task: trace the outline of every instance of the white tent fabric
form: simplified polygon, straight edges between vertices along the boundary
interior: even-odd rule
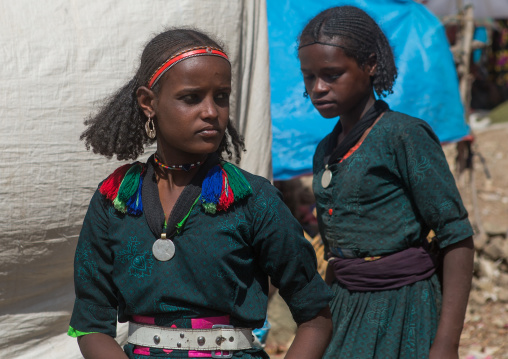
[[[84,129],[83,121],[101,99],[132,78],[145,43],[155,34],[170,26],[194,26],[214,34],[224,42],[232,60],[234,88],[231,116],[246,139],[247,150],[241,164],[244,169],[271,178],[271,128],[269,108],[268,43],[265,0],[156,0],[145,3],[135,0],[43,1],[17,0],[0,3],[0,56],[2,60],[0,90],[0,235],[0,358],[81,358],[75,339],[65,336],[74,298],[72,277],[74,249],[88,203],[99,182],[121,164],[87,152],[78,137]]]
[[[479,19],[486,18],[495,18],[504,19],[508,18],[508,0],[462,0],[462,5],[473,5],[474,17]],[[423,3],[436,15],[440,16],[453,15],[458,13],[458,0],[428,0]]]

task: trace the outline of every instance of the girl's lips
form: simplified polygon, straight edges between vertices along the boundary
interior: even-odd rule
[[[314,107],[319,110],[325,110],[333,107],[336,105],[332,102],[317,102],[313,103]]]
[[[199,131],[198,134],[203,137],[209,138],[210,137],[215,137],[220,133],[219,130],[213,129],[206,129]]]

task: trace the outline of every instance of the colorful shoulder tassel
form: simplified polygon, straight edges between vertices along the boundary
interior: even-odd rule
[[[252,189],[249,182],[246,179],[238,168],[230,163],[224,162],[222,165],[227,174],[229,180],[229,184],[234,194],[235,198],[240,199],[244,198],[252,194]]]
[[[145,169],[144,165],[139,162],[134,162],[136,163],[123,165],[113,172],[103,183],[99,189],[100,193],[106,196],[107,199],[111,200],[115,209],[123,213],[138,215],[142,214],[141,188],[142,184],[142,175]]]
[[[249,183],[237,167],[227,162],[222,162],[221,164],[213,167],[208,173],[203,181],[201,199],[203,207],[207,213],[215,214],[218,211],[226,211],[230,205],[246,197],[252,193],[252,189]]]
[[[235,198],[234,193],[232,190],[232,188],[229,184],[229,177],[223,167],[221,168],[222,176],[222,189],[218,204],[217,205],[217,210],[222,211],[220,210],[226,211],[229,206],[234,202]]]
[[[249,183],[245,177],[237,167],[227,162],[221,162],[221,164],[213,167],[206,176],[202,184],[201,201],[206,213],[214,214],[218,211],[225,211],[234,203],[252,194],[252,189]],[[141,195],[143,176],[146,169],[145,165],[139,162],[134,162],[136,163],[123,165],[114,171],[103,183],[99,189],[100,193],[102,194],[113,203],[114,208],[120,212],[135,215],[141,215],[143,210]]]

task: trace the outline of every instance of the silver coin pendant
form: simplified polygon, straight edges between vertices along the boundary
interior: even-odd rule
[[[175,253],[175,246],[172,240],[160,238],[155,241],[152,247],[152,251],[155,258],[160,261],[168,261],[173,258],[173,257]]]
[[[323,188],[327,188],[330,184],[332,179],[332,172],[328,169],[328,165],[326,165],[325,170],[322,175],[321,182],[321,184]]]

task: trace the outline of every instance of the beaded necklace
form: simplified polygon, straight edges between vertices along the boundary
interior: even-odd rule
[[[154,161],[157,165],[163,169],[170,170],[182,170],[187,172],[194,168],[199,167],[203,162],[199,161],[199,162],[189,164],[175,165],[173,166],[162,163],[158,157],[157,152],[156,154],[155,152]]]

